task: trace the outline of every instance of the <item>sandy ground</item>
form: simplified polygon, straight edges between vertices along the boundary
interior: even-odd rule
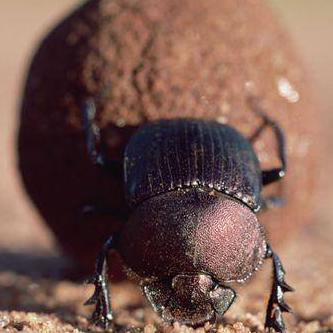
[[[15,142],[21,86],[29,60],[37,42],[49,27],[70,8],[75,5],[74,1],[15,0],[0,2],[0,38],[2,42],[0,64],[1,79],[0,83],[1,127],[0,153],[3,157],[0,162],[0,332],[92,332],[100,329],[88,325],[87,318],[92,309],[81,306],[93,291],[90,287],[63,279],[58,275],[59,269],[67,264],[60,255],[53,238],[26,197],[16,170]],[[331,284],[333,277],[333,252],[331,246],[333,242],[332,203],[332,180],[325,180],[330,171],[331,162],[328,157],[320,175],[324,179],[321,205],[317,209],[317,217],[312,225],[287,244],[280,253],[287,271],[287,282],[296,287],[297,292],[286,296],[294,311],[294,315],[287,315],[289,331],[304,332],[333,332],[333,288]],[[315,89],[322,107],[319,111],[323,119],[323,143],[329,147],[332,139],[330,128],[332,117],[330,113],[333,103],[330,93],[333,89],[331,77],[333,60],[332,51],[333,3],[329,0],[301,0],[276,0],[273,5],[280,10],[312,74]],[[265,305],[269,287],[268,264],[259,275],[241,294],[234,306],[218,324],[217,329],[220,333],[262,331]],[[113,301],[118,326],[124,331],[136,328],[147,333],[179,331],[186,332],[191,330],[176,324],[172,327],[163,326],[159,318],[155,315],[141,296],[139,289],[125,282],[112,287]]]

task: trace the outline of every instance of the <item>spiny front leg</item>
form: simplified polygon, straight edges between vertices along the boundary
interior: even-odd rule
[[[85,305],[89,305],[96,304],[96,306],[92,316],[91,321],[96,324],[105,327],[111,327],[114,331],[113,319],[113,315],[110,302],[110,297],[108,285],[108,274],[107,257],[110,250],[114,248],[114,244],[113,237],[110,237],[105,243],[102,247],[98,257],[96,266],[95,271],[93,277],[87,282],[94,284],[95,290],[93,296],[85,302]]]
[[[285,292],[290,292],[295,290],[291,287],[284,281],[285,271],[279,258],[271,249],[269,245],[267,244],[266,258],[271,258],[273,261],[273,284],[271,294],[268,302],[267,311],[266,315],[265,328],[269,330],[273,329],[277,332],[285,332],[285,324],[282,316],[282,312],[292,312],[291,308],[286,304],[283,297]]]

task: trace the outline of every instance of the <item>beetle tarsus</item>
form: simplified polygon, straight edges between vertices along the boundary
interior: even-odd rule
[[[92,278],[88,280],[88,283],[94,284],[95,288],[94,294],[85,302],[85,305],[90,305],[95,304],[95,309],[92,316],[91,321],[93,323],[101,326],[105,328],[112,328],[114,332],[113,315],[111,307],[109,290],[108,285],[108,274],[107,257],[110,250],[114,248],[113,238],[111,236],[105,243],[102,248],[98,256],[95,272]]]
[[[283,297],[285,292],[290,292],[294,289],[284,281],[285,271],[279,258],[271,249],[268,245],[266,254],[266,258],[271,258],[273,261],[273,271],[274,271],[272,291],[268,302],[267,311],[266,315],[265,328],[269,330],[273,329],[277,332],[285,332],[285,326],[284,321],[282,316],[282,312],[292,312],[291,308],[286,304]]]

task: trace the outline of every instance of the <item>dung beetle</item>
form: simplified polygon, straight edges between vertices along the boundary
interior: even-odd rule
[[[282,313],[292,311],[283,298],[284,292],[293,290],[284,280],[285,272],[278,256],[272,250],[256,215],[261,208],[268,208],[268,202],[279,202],[274,197],[264,201],[261,195],[262,187],[279,180],[285,175],[286,167],[284,136],[279,126],[260,109],[255,109],[264,122],[248,140],[232,127],[209,120],[182,118],[153,121],[139,128],[134,134],[125,148],[123,159],[120,164],[107,159],[101,148],[101,135],[95,120],[96,109],[93,101],[88,100],[83,109],[83,125],[85,129],[88,152],[94,163],[111,172],[122,170],[126,200],[132,212],[119,231],[108,239],[100,251],[94,275],[90,282],[95,285],[95,293],[85,304],[96,304],[92,320],[105,326],[113,324],[113,314],[111,309],[108,282],[107,256],[110,250],[115,250],[119,253],[128,275],[138,279],[144,293],[156,312],[160,314],[166,323],[176,321],[196,327],[215,320],[216,314],[223,315],[230,307],[237,295],[230,284],[243,283],[258,269],[264,259],[271,258],[273,262],[273,284],[267,308],[265,327],[281,332],[286,331]],[[260,170],[259,162],[251,144],[267,126],[274,130],[281,167],[267,170]]]

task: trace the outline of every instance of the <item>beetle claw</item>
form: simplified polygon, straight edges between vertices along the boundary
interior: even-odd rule
[[[265,329],[269,331],[271,331],[271,329],[273,329],[277,332],[285,332],[285,326],[281,311],[279,307],[276,307],[271,318],[266,319],[265,325]]]
[[[279,303],[279,306],[282,312],[286,312],[291,313],[292,311],[291,307],[288,305],[283,301]]]
[[[91,322],[106,329],[107,328],[112,327],[112,330],[115,331],[113,323],[113,316],[110,302],[110,298],[108,286],[108,274],[107,263],[106,259],[109,251],[113,246],[112,236],[105,243],[102,247],[97,261],[96,268],[94,275],[86,282],[94,284],[95,288],[93,295],[83,304],[88,305],[95,304],[95,309],[91,318]]]
[[[283,282],[279,284],[283,291],[284,292],[291,292],[295,291],[295,289],[287,284],[284,280]]]
[[[103,280],[99,278],[94,278],[95,289],[94,293],[83,305],[91,305],[95,304],[95,309],[90,320],[91,323],[104,328],[104,329],[111,328],[113,332],[115,330],[113,322],[113,317],[109,302],[108,290]]]
[[[114,333],[115,331],[115,326],[113,322],[113,318],[112,314],[108,314],[104,315],[103,312],[103,305],[102,307],[101,303],[97,302],[97,305],[95,310],[90,320],[89,319],[90,323],[91,323],[97,326],[99,326],[105,329],[109,329],[110,328]]]
[[[109,326],[109,322],[112,322],[113,317],[109,302],[109,293],[107,284],[105,278],[101,275],[95,275],[90,279],[91,283],[95,285],[95,290],[93,294],[83,305],[91,305],[96,304],[95,310],[92,316],[91,322],[104,326]]]

